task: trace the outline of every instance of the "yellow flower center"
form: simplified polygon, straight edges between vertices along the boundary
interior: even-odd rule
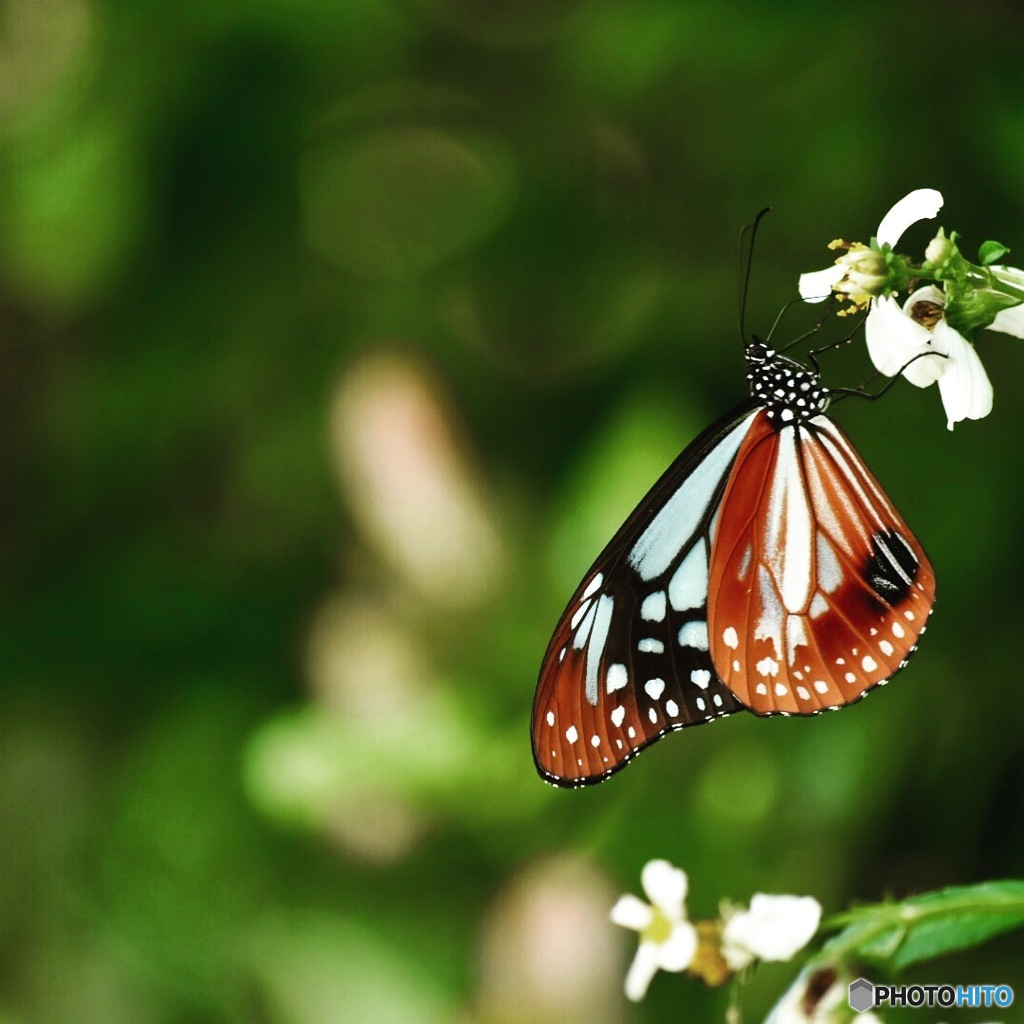
[[[673,924],[658,907],[653,907],[653,916],[651,922],[643,930],[642,935],[643,939],[660,945],[669,940],[673,930]]]

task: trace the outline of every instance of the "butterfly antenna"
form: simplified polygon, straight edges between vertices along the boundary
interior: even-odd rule
[[[738,321],[738,329],[741,343],[746,344],[747,338],[745,326],[745,315],[754,249],[758,227],[764,216],[771,211],[772,207],[768,206],[759,211],[752,223],[744,227],[741,231],[739,241],[741,253],[741,258],[745,263],[741,277],[741,288],[739,298]],[[744,239],[749,230],[749,241],[744,254],[743,249]]]
[[[858,388],[841,388],[829,389],[830,397],[835,396],[834,402],[849,397],[855,397],[871,401],[878,400],[888,392],[899,380],[904,371],[911,365],[919,359],[930,356],[937,356],[944,359],[949,357],[947,355],[936,351],[919,352],[905,363],[886,383],[877,393],[868,393],[865,388],[882,375],[879,370],[873,374]]]
[[[770,343],[784,316],[793,306],[806,301],[799,297],[786,303],[779,312],[768,333],[765,339],[766,343]],[[787,344],[786,348],[796,344],[806,336],[806,335]]]

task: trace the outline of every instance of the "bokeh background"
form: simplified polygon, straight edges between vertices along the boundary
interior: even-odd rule
[[[757,891],[814,893],[827,907],[1021,873],[1024,850],[1021,535],[1024,354],[1015,340],[987,334],[980,347],[997,389],[993,415],[947,433],[937,394],[900,385],[881,403],[846,402],[836,414],[928,548],[939,575],[939,604],[921,651],[895,684],[853,709],[811,721],[735,719],[668,738],[603,787],[558,792],[537,780],[528,747],[528,717],[539,660],[565,600],[614,528],[686,441],[744,395],[736,316],[738,228],[771,203],[754,262],[748,324],[762,333],[834,236],[868,239],[888,205],[915,186],[939,187],[968,251],[993,236],[1024,254],[1024,83],[1020,10],[1010,3],[753,4],[642,0],[207,0],[174,4],[105,0],[8,0],[0,12],[0,1016],[1,1024],[392,1024],[586,1024],[723,1018],[727,994],[663,975],[640,1008],[625,1005],[620,987],[633,939],[607,924],[607,910],[649,857],[666,856],[690,871],[694,917]],[[918,980],[1024,983],[1014,937],[917,972]],[[861,345],[826,359],[828,382],[856,386],[870,371]],[[760,971],[745,1004],[756,1021],[793,973],[781,966]],[[780,330],[795,337],[814,316],[793,310]]]

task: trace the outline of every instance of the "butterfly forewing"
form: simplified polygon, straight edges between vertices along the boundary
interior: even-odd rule
[[[759,714],[810,714],[848,704],[889,679],[904,664],[924,628],[934,599],[934,574],[923,549],[840,430],[824,416],[778,430],[759,413],[736,457],[715,524],[708,616],[710,646],[717,673],[743,704]]]
[[[587,574],[561,618],[543,662],[533,712],[533,750],[539,772],[552,783],[575,787],[602,780],[665,733],[742,709],[717,676],[710,660],[707,626],[707,591],[710,525],[734,458],[755,415],[746,405],[696,438],[649,492]]]

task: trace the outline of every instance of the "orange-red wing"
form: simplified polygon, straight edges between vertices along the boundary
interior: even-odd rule
[[[889,679],[902,667],[923,632],[934,601],[935,575],[921,546],[841,431],[825,416],[777,429],[759,412],[740,447],[712,529],[708,613],[710,651],[717,674],[740,702],[758,714],[809,714],[846,705]]]

